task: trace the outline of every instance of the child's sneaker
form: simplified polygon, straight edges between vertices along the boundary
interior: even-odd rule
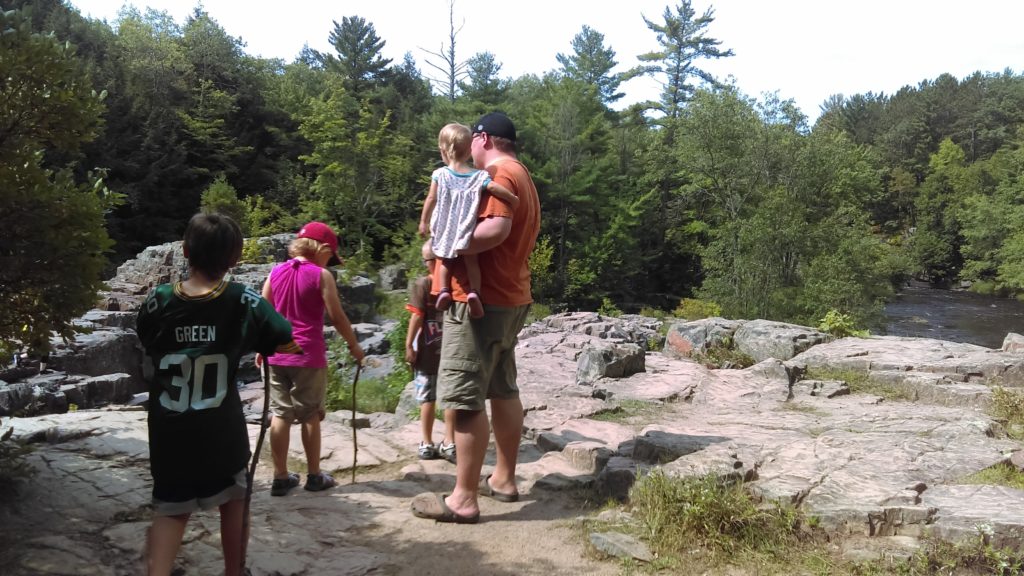
[[[454,443],[447,444],[443,442],[440,445],[439,450],[440,456],[444,459],[452,463],[456,463],[456,447]]]
[[[335,479],[331,476],[321,471],[319,474],[307,474],[307,479],[304,488],[308,491],[320,491],[328,489],[336,485]]]
[[[438,455],[437,450],[433,444],[429,443],[422,442],[419,444],[418,453],[419,459],[424,460],[436,459]]]

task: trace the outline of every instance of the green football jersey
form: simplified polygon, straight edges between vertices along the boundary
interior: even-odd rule
[[[137,333],[156,371],[150,383],[149,417],[150,461],[156,485],[197,474],[233,474],[244,468],[250,456],[248,436],[235,379],[240,357],[253,350],[268,356],[276,351],[296,352],[290,323],[255,291],[238,283],[222,282],[213,291],[195,298],[184,293],[179,284],[161,284],[151,292],[141,307],[137,321]]]

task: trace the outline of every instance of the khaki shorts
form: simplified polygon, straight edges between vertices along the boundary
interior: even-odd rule
[[[273,414],[291,423],[308,421],[313,415],[322,419],[325,408],[325,396],[327,380],[326,368],[315,368],[284,366],[270,366],[270,397]]]
[[[441,357],[438,380],[442,408],[477,411],[485,409],[485,399],[514,399],[519,397],[515,351],[519,333],[525,321],[530,305],[509,308],[505,307],[485,306],[485,316],[471,321],[467,304],[455,301],[445,313]]]

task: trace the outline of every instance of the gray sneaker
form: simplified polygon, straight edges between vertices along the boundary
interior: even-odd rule
[[[418,449],[418,455],[419,459],[424,460],[428,460],[437,458],[438,454],[436,447],[432,443],[428,443],[420,442]]]
[[[448,444],[447,445],[443,441],[440,445],[439,450],[440,457],[452,463],[456,463],[456,447],[454,443]]]

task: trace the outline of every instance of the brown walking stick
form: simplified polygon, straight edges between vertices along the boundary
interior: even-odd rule
[[[351,420],[353,444],[353,461],[351,475],[351,482],[353,485],[356,481],[356,471],[358,447],[357,442],[356,409],[356,391],[361,369],[361,363],[357,363],[356,371],[354,376],[352,393]]]
[[[264,357],[263,365],[261,370],[264,388],[263,406],[260,424],[260,431],[249,469],[247,473],[247,484],[244,504],[242,532],[241,569],[241,574],[247,574],[246,565],[246,555],[249,538],[250,510],[254,478],[267,427],[269,411],[269,367]]]

